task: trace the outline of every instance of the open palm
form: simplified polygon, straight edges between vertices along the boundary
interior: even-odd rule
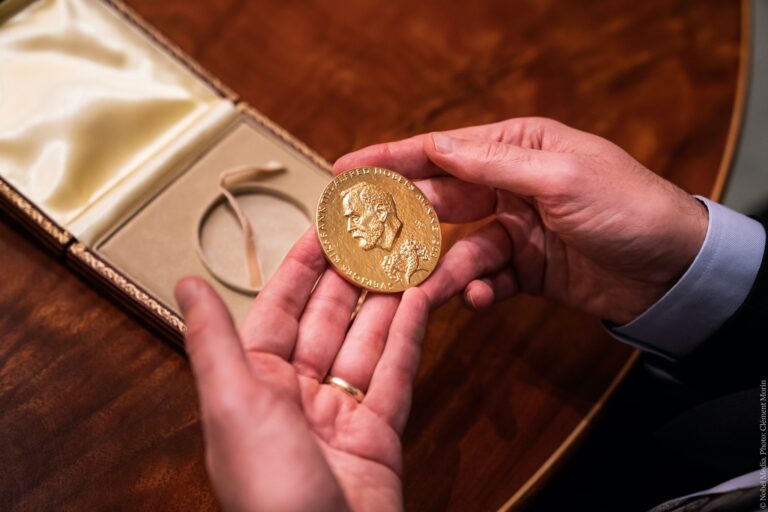
[[[463,290],[468,301],[477,307],[486,307],[496,300],[520,292],[542,295],[620,324],[631,320],[660,298],[685,271],[701,247],[707,228],[706,208],[685,192],[651,172],[611,142],[545,118],[518,118],[492,124],[412,137],[405,140],[372,146],[341,157],[334,166],[335,172],[366,165],[389,167],[413,179],[434,205],[442,222],[461,223],[488,218],[488,223],[453,246],[443,258],[432,277],[421,286],[435,305]]]
[[[351,316],[357,305],[360,291],[328,268],[314,232],[308,232],[294,247],[254,303],[238,334],[227,310],[213,290],[199,278],[186,278],[177,286],[177,296],[187,323],[186,345],[199,388],[208,470],[219,497],[226,510],[396,510],[402,508],[400,436],[410,408],[411,383],[417,367],[428,311],[426,295],[414,288],[401,295],[375,295],[368,297],[350,326]],[[323,383],[327,374],[339,377],[366,393],[361,403],[344,391]]]

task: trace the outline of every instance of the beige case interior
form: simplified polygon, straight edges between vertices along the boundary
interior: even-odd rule
[[[204,275],[218,289],[238,320],[243,318],[252,297],[216,281],[197,251],[200,244],[211,271],[235,281],[247,279],[242,236],[233,213],[225,203],[217,204],[219,174],[228,169],[242,164],[259,165],[277,159],[287,170],[239,190],[238,199],[253,225],[265,277],[269,277],[294,240],[311,224],[316,201],[330,177],[327,163],[257,113],[238,103],[222,88],[119,3],[99,0],[17,0],[0,6],[0,179],[0,191],[6,207],[50,233],[61,230],[61,243],[75,242],[70,252],[81,266],[137,306],[149,310],[166,323],[178,312],[172,293],[176,279],[188,274]]]
[[[242,116],[176,180],[102,242],[95,245],[95,251],[138,283],[149,283],[156,296],[167,304],[175,304],[172,293],[175,281],[187,274],[210,275],[197,250],[199,240],[210,264],[245,283],[247,278],[243,238],[234,213],[224,202],[207,219],[204,215],[208,206],[221,196],[217,183],[222,170],[245,164],[257,164],[271,159],[280,161],[288,170],[258,182],[258,188],[245,188],[238,198],[254,228],[259,255],[266,279],[271,275],[292,244],[311,224],[316,201],[329,178],[328,174],[248,117]],[[253,297],[234,290],[213,279],[212,283],[228,304],[237,320],[242,319]]]

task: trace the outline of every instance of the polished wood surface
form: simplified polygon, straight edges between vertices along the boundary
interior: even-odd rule
[[[415,133],[529,115],[545,115],[610,138],[648,166],[694,193],[709,194],[724,154],[737,85],[740,56],[740,5],[719,0],[554,2],[489,0],[470,3],[396,0],[384,2],[130,0],[129,4],[247,101],[331,160],[354,148]],[[0,224],[0,510],[207,510],[217,508],[206,477],[193,380],[185,358],[79,279],[2,214]],[[476,315],[454,300],[433,315],[405,443],[405,500],[409,510],[487,510],[520,506],[577,443],[633,351],[607,337],[596,320],[533,298],[521,297]],[[446,238],[454,241],[463,228],[449,227]]]

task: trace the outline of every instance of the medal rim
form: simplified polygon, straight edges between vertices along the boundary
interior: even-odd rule
[[[319,224],[320,207],[323,202],[323,198],[328,190],[336,181],[340,177],[348,173],[364,169],[371,170],[380,170],[390,172],[408,182],[414,187],[413,191],[424,199],[425,204],[430,207],[439,226],[441,226],[440,220],[435,207],[414,181],[391,169],[378,166],[361,166],[348,169],[336,175],[332,179],[323,190],[318,200],[315,212],[315,232],[317,236],[324,256],[326,260],[336,273],[347,281],[355,286],[374,293],[401,293],[410,288],[419,286],[429,278],[437,267],[442,251],[442,229],[438,229],[437,235],[438,255],[437,260],[433,268],[429,270],[429,274],[417,284],[389,290],[385,290],[368,287],[350,277],[338,267],[329,255],[322,241]]]

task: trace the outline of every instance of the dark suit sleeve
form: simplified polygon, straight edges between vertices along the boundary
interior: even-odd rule
[[[663,363],[667,370],[682,382],[698,389],[707,395],[718,395],[758,386],[761,379],[768,378],[768,246],[763,255],[763,259],[752,287],[744,302],[730,318],[708,339],[684,358],[672,364]],[[756,218],[763,226],[768,232],[768,218]]]

